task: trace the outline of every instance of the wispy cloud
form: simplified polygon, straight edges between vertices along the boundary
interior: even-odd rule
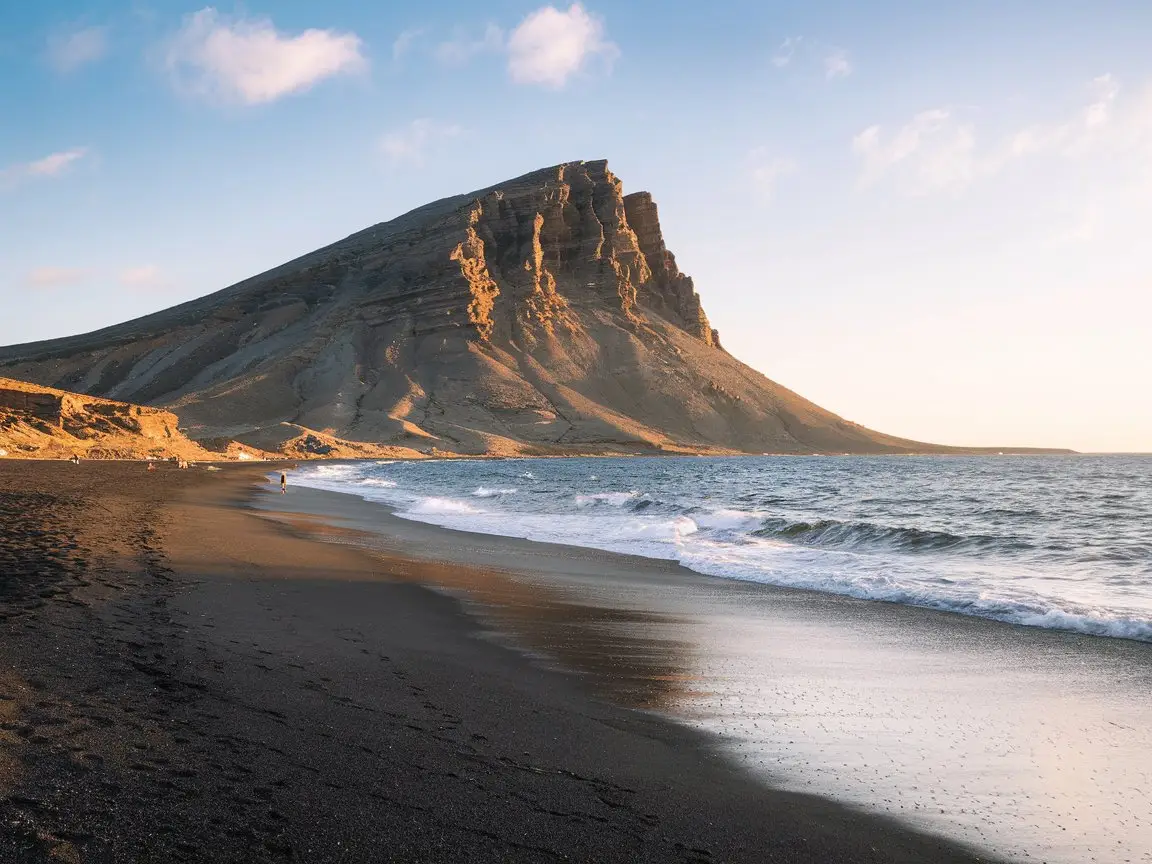
[[[12,165],[0,170],[0,178],[10,183],[26,179],[54,177],[64,173],[71,165],[85,156],[88,152],[88,148],[80,147],[51,154],[33,161]]]
[[[49,62],[56,71],[62,74],[71,72],[85,65],[98,61],[106,55],[108,46],[108,27],[92,26],[87,28],[72,29],[54,34],[48,38],[47,53]]]
[[[581,3],[573,3],[565,13],[552,6],[546,6],[531,13],[513,30],[508,40],[508,70],[513,81],[522,84],[535,84],[557,89],[561,88],[593,58],[599,58],[608,68],[619,57],[619,48],[606,38],[605,26],[601,19],[588,13]]]
[[[353,33],[343,33],[331,30],[309,29],[295,35],[280,33],[268,18],[229,18],[208,7],[186,17],[180,30],[167,46],[163,61],[181,88],[201,96],[250,105],[270,102],[290,94],[301,92],[330,77],[362,71],[367,65],[360,38]]]
[[[795,174],[797,169],[795,161],[789,158],[774,156],[764,146],[750,151],[747,158],[751,180],[763,200],[767,201],[774,197],[778,181],[783,178]]]
[[[418,166],[423,164],[430,151],[445,140],[457,137],[463,133],[463,129],[457,125],[444,123],[427,118],[421,118],[410,122],[405,126],[387,133],[380,140],[380,150],[393,166],[406,165]]]
[[[784,68],[790,64],[800,43],[802,42],[802,37],[787,37],[778,47],[771,58],[772,64],[778,68]]]
[[[401,32],[394,41],[392,47],[392,57],[393,63],[400,63],[410,50],[413,44],[424,32],[424,28],[413,28]]]
[[[49,288],[72,284],[82,281],[90,275],[90,271],[80,268],[73,268],[54,266],[45,266],[34,269],[26,275],[26,283],[29,287],[40,288]]]
[[[852,74],[854,68],[852,64],[848,53],[844,49],[835,48],[825,56],[824,61],[825,77],[830,80],[841,77],[846,77]]]
[[[870,126],[852,140],[852,150],[862,161],[860,185],[867,188],[889,174],[897,177],[904,191],[914,195],[938,191],[960,192],[979,179],[990,177],[1025,159],[1046,156],[1077,160],[1094,156],[1100,161],[1131,154],[1139,154],[1145,163],[1152,162],[1152,91],[1123,103],[1120,83],[1111,75],[1101,75],[1088,84],[1088,102],[1060,122],[1025,125],[1006,135],[991,136],[992,143],[979,147],[974,123],[961,118],[953,108],[938,108],[922,112],[888,135],[880,125]]]
[[[866,187],[878,181],[892,170],[899,168],[909,171],[907,190],[914,195],[943,190],[957,192],[965,188],[975,175],[974,155],[975,137],[971,127],[956,122],[949,109],[939,108],[922,112],[892,134],[885,136],[880,125],[870,126],[852,140],[852,149],[864,162],[859,184]]]
[[[1112,130],[1116,102],[1120,94],[1119,82],[1110,73],[1094,78],[1089,87],[1089,104],[1073,116],[1062,122],[1051,124],[1036,124],[1023,128],[1011,136],[999,155],[1000,161],[1006,162],[1016,158],[1047,152],[1072,152],[1083,149],[1093,140],[1109,134]]]
[[[123,286],[138,288],[157,287],[161,282],[161,269],[154,265],[148,264],[124,269],[118,275],[118,280]]]
[[[471,36],[459,30],[453,39],[439,44],[434,51],[435,58],[443,64],[459,66],[467,63],[477,56],[486,53],[497,53],[504,49],[504,34],[502,29],[495,24],[489,23],[482,34],[476,37]]]
[[[41,159],[28,163],[24,168],[26,175],[34,177],[48,177],[55,176],[63,172],[72,164],[87,154],[87,148],[73,148],[73,149],[52,154]]]

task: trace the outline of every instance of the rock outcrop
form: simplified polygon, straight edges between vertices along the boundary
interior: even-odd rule
[[[233,438],[260,446],[290,446],[301,455],[390,447],[409,453],[555,454],[583,452],[923,452],[945,449],[882,435],[835,416],[771,381],[723,351],[693,285],[666,248],[655,203],[646,192],[624,195],[621,182],[600,161],[568,163],[423,207],[209,296],[136,320],[80,336],[0,349],[0,370],[18,379],[175,410],[194,439]]]
[[[158,458],[179,457],[187,459],[218,458],[179,432],[176,415],[160,409],[107,400],[33,385],[0,377],[0,451],[10,457],[39,458],[62,458],[73,455],[95,458]]]

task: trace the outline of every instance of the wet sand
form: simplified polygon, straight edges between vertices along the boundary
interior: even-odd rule
[[[1017,626],[936,611],[702,576],[669,562],[443,529],[394,517],[386,507],[347,495],[298,488],[285,500],[258,499],[302,529],[437,563],[420,575],[465,601],[522,649],[579,673],[584,684],[620,704],[654,709],[708,733],[729,758],[773,785],[828,795],[1015,860],[1058,862],[1152,862],[1152,644]],[[339,528],[335,534],[305,520],[318,516]]]
[[[153,472],[133,463],[4,463],[0,474],[0,861],[606,861],[953,862],[987,860],[963,848],[817,797],[771,789],[710,746],[711,737],[623,705],[670,706],[691,683],[681,677],[694,648],[644,635],[663,620],[641,609],[573,608],[561,590],[510,578],[508,568],[422,558],[397,550],[363,551],[361,534],[327,529],[302,513],[271,518],[243,507],[264,468]],[[622,622],[628,635],[616,655],[593,649],[583,663],[603,663],[592,675],[571,675],[512,650],[472,613],[498,595],[523,599],[506,632],[518,644],[534,625],[525,608],[541,610],[540,633],[559,633],[547,655],[579,669],[585,634]],[[598,564],[576,552],[569,559],[591,579]],[[259,493],[281,509],[305,496]],[[489,595],[460,602],[474,583]]]

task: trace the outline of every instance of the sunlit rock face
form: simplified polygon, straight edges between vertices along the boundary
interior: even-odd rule
[[[603,161],[560,164],[473,193],[437,201],[211,295],[155,314],[86,335],[0,349],[0,373],[78,392],[170,408],[193,437],[229,437],[275,448],[286,422],[341,439],[456,453],[689,452],[885,452],[936,449],[886,436],[849,423],[774,383],[722,350],[692,282],[666,247],[655,203],[646,191],[627,194]]]

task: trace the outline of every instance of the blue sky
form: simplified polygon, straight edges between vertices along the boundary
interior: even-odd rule
[[[695,283],[727,349],[771,377],[852,420],[892,433],[945,443],[1067,446],[1087,450],[1152,450],[1152,50],[1152,4],[1144,2],[793,2],[659,2],[366,4],[349,0],[209,6],[174,2],[2,4],[0,25],[0,345],[92,330],[208,293],[440,196],[464,192],[565,160],[607,158],[629,191],[648,189],[659,203],[667,242]]]

